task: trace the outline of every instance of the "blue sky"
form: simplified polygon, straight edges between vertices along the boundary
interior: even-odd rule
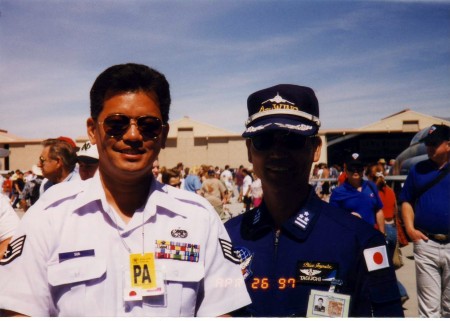
[[[376,1],[226,0],[219,1],[193,0],[129,1],[96,0],[0,0],[0,128],[20,137],[45,139],[62,135],[74,138],[86,136],[85,121],[89,115],[89,90],[98,74],[113,64],[132,62],[147,64],[164,73],[171,84],[172,102],[170,121],[178,120],[184,116],[241,134],[247,117],[246,102],[248,95],[257,90],[281,83],[292,83],[313,87],[319,100],[323,129],[354,128],[364,126],[407,108],[432,116],[450,117],[450,1]]]

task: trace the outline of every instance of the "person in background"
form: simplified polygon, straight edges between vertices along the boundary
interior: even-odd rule
[[[160,169],[159,160],[157,159],[153,162],[152,167],[152,173],[154,177],[157,181],[162,182],[162,174],[160,173]]]
[[[251,173],[247,168],[243,168],[241,171],[244,177],[241,192],[240,199],[241,197],[244,207],[244,211],[246,211],[250,210],[252,204],[251,189],[251,185],[253,181],[253,179],[251,175]]]
[[[43,149],[40,156],[38,165],[41,169],[44,179],[40,188],[40,196],[48,189],[54,185],[63,182],[81,179],[76,169],[77,157],[77,149],[75,143],[69,138],[61,136],[55,139],[49,139],[42,141]]]
[[[225,185],[227,189],[227,202],[225,203],[229,203],[233,195],[233,187],[234,189],[233,182],[233,176],[231,170],[230,172],[230,167],[227,163],[227,165],[225,165],[225,169],[220,173],[220,179]]]
[[[225,224],[232,240],[232,253],[240,263],[253,304],[233,314],[237,316],[272,317],[304,317],[314,309],[314,300],[309,299],[312,294],[322,297],[332,297],[335,291],[344,297],[349,306],[348,317],[402,317],[403,313],[394,270],[388,259],[384,235],[363,221],[346,211],[332,206],[320,199],[309,182],[312,164],[320,159],[321,139],[317,134],[320,126],[318,101],[313,90],[308,87],[286,84],[281,84],[255,92],[248,97],[247,104],[249,117],[246,123],[246,129],[242,136],[247,139],[248,161],[253,164],[253,170],[261,180],[264,196],[260,206],[229,220]],[[380,264],[373,261],[374,256]]]
[[[224,184],[220,180],[215,177],[215,169],[211,166],[207,173],[207,177],[202,184],[201,190],[202,194],[210,203],[214,208],[221,219],[223,221],[227,219],[226,214],[223,207],[226,193],[226,189]]]
[[[184,164],[182,162],[178,162],[180,163],[177,163],[176,169],[180,174],[181,178],[184,178]]]
[[[6,264],[8,260],[2,259],[7,251],[12,251],[11,245],[8,249],[8,246],[13,235],[19,222],[19,217],[14,210],[10,204],[10,200],[7,196],[0,194],[0,267],[4,264]],[[0,284],[3,282],[1,270],[0,271]],[[9,252],[6,254],[9,255]],[[16,244],[12,244],[13,246]]]
[[[250,186],[250,191],[252,202],[252,208],[257,207],[261,204],[263,196],[263,192],[261,180],[256,174],[257,173],[253,173],[253,177],[254,179]]]
[[[11,172],[10,172],[5,175],[5,178],[2,185],[2,193],[9,199],[11,198],[12,188],[13,185],[12,184],[11,176],[12,176]]]
[[[321,181],[320,184],[321,185],[320,192],[320,196],[323,200],[328,202],[329,201],[330,193],[330,182],[328,181]],[[319,179],[329,179],[330,177],[330,172],[326,163],[320,163],[319,166]]]
[[[91,178],[94,176],[98,168],[99,163],[98,160],[98,151],[96,146],[87,141],[83,145],[77,153],[77,158],[79,166],[79,174],[81,179],[84,180]]]
[[[377,185],[378,193],[383,205],[383,211],[385,223],[386,240],[389,257],[393,260],[394,253],[398,239],[396,223],[398,214],[398,209],[395,192],[392,188],[388,186],[384,178],[383,171],[383,167],[378,164],[370,164],[366,170],[366,177]],[[406,289],[400,281],[397,280],[402,303],[406,302],[409,298]]]
[[[201,194],[202,183],[201,182],[200,178],[202,174],[202,167],[198,166],[194,166],[190,168],[189,174],[185,177],[184,184],[184,188],[185,190],[199,194]]]
[[[37,165],[33,165],[31,170],[32,174],[32,178],[25,183],[23,194],[24,194],[24,198],[21,204],[22,209],[26,212],[30,206],[34,205],[39,198],[40,195],[39,190],[43,180],[42,171]]]
[[[154,161],[165,146],[169,130],[170,89],[165,76],[154,69],[140,64],[128,63],[109,67],[98,76],[90,90],[91,112],[87,122],[87,132],[91,143],[97,146],[99,157],[98,173],[92,179],[72,181],[54,186],[23,216],[11,242],[21,242],[14,253],[6,258],[8,264],[0,266],[0,274],[3,278],[0,289],[0,309],[3,316],[19,315],[40,316],[111,316],[170,317],[217,316],[224,315],[250,303],[239,266],[227,257],[230,239],[212,206],[201,196],[159,183],[154,177],[151,170]]]
[[[181,177],[179,172],[178,171],[178,167],[175,168],[166,170],[162,175],[162,183],[169,185],[176,188],[181,188]]]
[[[241,164],[237,170],[236,169],[235,176],[235,184],[237,188],[238,194],[238,202],[242,202],[243,201],[242,196],[243,195],[242,192],[244,176],[245,176],[243,172],[244,166],[242,165]]]
[[[426,146],[428,159],[415,164],[410,170],[402,189],[399,200],[402,205],[402,216],[406,231],[414,247],[414,260],[416,267],[416,275],[419,317],[450,318],[450,205],[449,201],[450,189],[449,161],[450,155],[450,131],[447,125],[434,124],[430,128],[426,137],[421,140]]]
[[[383,205],[379,196],[376,185],[372,182],[363,179],[364,171],[364,165],[359,154],[355,153],[349,156],[345,164],[346,181],[340,186],[334,189],[329,201],[330,205],[350,211],[354,215],[361,218],[382,233],[385,234]]]
[[[23,190],[25,186],[24,176],[23,172],[19,170],[20,171],[16,171],[17,177],[16,175],[16,179],[13,182],[13,195],[15,195],[12,205],[13,208],[16,209],[18,204],[21,204],[23,199],[24,199]]]
[[[380,171],[384,174],[382,175],[387,175],[388,173],[388,169],[386,161],[384,158],[380,158],[377,163],[380,169]]]

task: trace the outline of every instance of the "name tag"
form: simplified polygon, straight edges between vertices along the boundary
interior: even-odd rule
[[[58,254],[59,260],[60,262],[71,259],[75,258],[91,256],[95,256],[95,251],[94,249],[90,249],[88,250],[84,250],[69,252],[60,253]]]

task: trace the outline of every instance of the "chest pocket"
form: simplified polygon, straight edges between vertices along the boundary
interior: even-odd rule
[[[195,316],[195,309],[198,304],[198,299],[201,298],[204,293],[204,287],[203,280],[205,276],[205,270],[203,264],[200,262],[187,262],[171,260],[157,260],[157,268],[161,269],[165,276],[168,293],[167,297],[170,314],[174,316],[189,317]]]
[[[102,299],[103,286],[102,282],[106,276],[106,263],[104,259],[93,257],[84,257],[82,258],[76,258],[67,260],[60,263],[53,264],[48,266],[47,274],[49,283],[52,288],[52,297],[60,316],[81,316],[92,315],[93,311],[102,311],[103,304]]]

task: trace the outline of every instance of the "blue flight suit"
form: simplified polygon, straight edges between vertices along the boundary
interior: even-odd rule
[[[386,246],[384,236],[368,224],[346,211],[336,208],[321,200],[311,191],[306,204],[293,216],[284,223],[279,232],[275,230],[273,221],[264,203],[259,207],[226,222],[225,226],[232,240],[234,256],[241,261],[241,268],[253,303],[240,311],[235,316],[275,317],[306,316],[309,294],[312,289],[329,291],[332,278],[343,281],[342,286],[336,287],[336,293],[351,295],[349,317],[404,317],[394,269],[389,256],[383,257],[389,261],[388,267],[369,272],[363,253],[365,249]]]

